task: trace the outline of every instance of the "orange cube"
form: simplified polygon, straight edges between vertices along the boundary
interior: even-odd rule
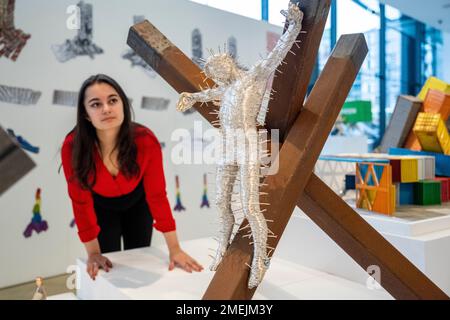
[[[429,89],[427,93],[426,97],[423,103],[424,111],[428,113],[439,113],[443,121],[447,121],[449,117],[450,113],[450,95],[434,89]]]

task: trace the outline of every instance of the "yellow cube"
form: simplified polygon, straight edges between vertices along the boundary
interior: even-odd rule
[[[439,153],[450,154],[450,139],[448,131],[444,122],[442,119],[440,114],[434,114],[430,113],[420,112],[417,118],[413,128],[413,132],[417,137],[424,151],[429,151]]]
[[[446,94],[450,94],[450,84],[446,82],[435,77],[429,77],[425,83],[417,97],[422,100],[425,100],[426,96],[427,93],[429,89],[434,89],[442,92]]]
[[[418,173],[418,160],[417,158],[409,157],[402,157],[401,160],[400,164],[401,168],[401,182],[403,183],[407,183],[416,182],[419,180]]]

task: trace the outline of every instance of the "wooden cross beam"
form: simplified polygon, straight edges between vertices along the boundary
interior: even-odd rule
[[[269,194],[261,198],[261,202],[271,203],[264,217],[275,222],[268,225],[279,238],[270,238],[268,245],[275,249],[296,204],[365,270],[372,265],[377,265],[381,271],[380,284],[397,299],[449,299],[443,292],[363,219],[312,172],[316,161],[367,53],[367,46],[362,34],[341,36],[304,106],[303,101],[311,73],[312,66],[304,61],[293,60],[294,66],[286,69],[282,76],[276,79],[274,86],[282,89],[283,98],[278,95],[269,108],[270,130],[275,124],[284,130],[285,140],[278,155],[279,169],[277,174],[266,177],[264,191]],[[197,92],[205,79],[199,68],[147,20],[131,27],[127,43],[178,92]],[[252,245],[238,233],[230,246],[204,295],[203,299],[251,299],[255,290],[247,289],[248,269],[245,265],[251,261]],[[304,26],[303,44],[298,48],[292,48],[298,59],[311,61],[315,60],[330,4],[330,0],[310,0],[301,8],[305,15]],[[200,108],[197,103],[196,108],[209,122],[217,119],[209,113],[213,105]],[[284,89],[282,83],[294,83],[290,88]],[[289,104],[282,101],[288,96]]]

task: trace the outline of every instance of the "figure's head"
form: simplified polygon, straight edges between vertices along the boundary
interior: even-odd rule
[[[43,278],[41,277],[36,277],[35,282],[37,286],[41,286],[43,283]]]
[[[219,84],[228,84],[236,79],[236,75],[238,68],[232,56],[226,53],[212,54],[206,61],[204,68],[204,72],[206,76],[214,81]]]

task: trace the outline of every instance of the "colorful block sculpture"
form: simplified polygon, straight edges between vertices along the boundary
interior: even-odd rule
[[[400,183],[401,181],[401,159],[389,159],[392,170],[392,182],[395,183]]]
[[[423,169],[423,178],[421,178],[419,179],[431,180],[435,178],[435,158],[431,156],[420,156]]]
[[[346,174],[345,177],[345,190],[355,190],[356,186],[356,176],[353,174]]]
[[[450,177],[450,156],[438,153],[429,152],[421,151],[414,151],[409,149],[399,148],[389,148],[389,155],[416,155],[420,156],[424,155],[429,156],[433,156],[435,159],[435,174],[439,176]]]
[[[435,77],[429,77],[419,93],[418,98],[425,101],[426,95],[429,89],[433,89],[438,90],[446,94],[450,94],[450,84],[446,82]]]
[[[424,151],[430,151],[439,153],[450,154],[450,137],[444,122],[439,114],[434,114],[430,113],[420,112],[414,125],[413,132],[417,136]]]
[[[314,170],[315,174],[322,180],[337,194],[342,194],[345,190],[345,176],[348,174],[355,174],[355,166],[354,162],[334,157],[321,156],[316,163]]]
[[[390,147],[402,147],[406,141],[411,131],[412,134],[412,128],[419,112],[421,111],[422,105],[422,101],[416,97],[402,95],[398,97],[396,105],[390,121],[380,145],[380,151],[384,153],[387,152]]]
[[[430,156],[408,156],[408,158],[413,158],[417,159],[417,179],[419,180],[434,179],[435,177],[434,162],[434,158]]]
[[[401,205],[413,205],[415,202],[415,183],[399,183],[397,187],[398,199],[399,199],[398,204]]]
[[[424,173],[421,159],[412,157],[400,157],[396,158],[394,157],[389,159],[390,164],[392,169],[392,180],[393,184],[402,182],[403,183],[415,182],[421,179],[421,175],[423,180]]]
[[[357,155],[353,154],[349,156],[343,155],[326,155],[320,156],[316,164],[314,171],[316,175],[338,194],[342,195],[347,190],[346,185],[346,175],[355,175],[355,163],[360,162],[366,162],[389,163],[389,160],[380,158],[374,158],[370,156],[373,154],[368,154],[366,158],[358,154]]]
[[[436,175],[436,170],[435,157],[431,156],[426,156],[425,158],[426,168],[425,175],[425,179],[434,179]]]
[[[414,182],[419,180],[430,179],[435,179],[435,158],[432,156],[417,156],[413,155],[407,156],[402,156],[396,157],[388,154],[389,161],[392,168],[392,182],[397,183],[404,182],[402,183]],[[418,163],[416,165],[415,159]]]
[[[400,164],[401,162],[401,182],[406,183],[411,182],[415,182],[419,180],[418,175],[418,160],[414,158],[402,158]]]
[[[450,94],[446,94],[438,90],[430,89],[427,94],[425,99],[423,105],[424,112],[431,113],[440,113],[441,117],[444,122],[448,120],[450,113]]]
[[[416,199],[415,204],[420,205],[436,205],[441,204],[441,182],[434,180],[425,180],[415,183],[415,197]]]
[[[395,187],[392,183],[392,177],[391,166],[388,164],[364,162],[356,163],[356,178],[357,200],[356,204],[358,208],[362,208],[367,210],[385,214],[388,215],[392,215],[395,213],[396,203]]]
[[[442,202],[446,202],[450,201],[450,178],[446,177],[437,177],[434,179],[441,182],[441,200]]]
[[[412,130],[411,130],[409,135],[408,136],[404,145],[404,147],[413,151],[422,151],[422,148],[418,138]]]
[[[426,100],[427,95],[430,90],[438,91],[446,95],[450,95],[450,84],[447,83],[439,79],[434,77],[430,77],[426,82],[419,94],[418,98],[423,101]],[[423,150],[419,139],[413,131],[410,132],[404,144],[404,148],[406,148],[415,151],[419,151]],[[432,93],[427,104],[427,110],[437,110],[435,103],[439,104],[439,99],[434,98],[431,97],[436,95]],[[427,112],[424,107],[419,111],[423,112],[423,111]],[[443,112],[443,118],[445,122],[445,112]],[[445,100],[443,103],[445,104]],[[450,122],[448,125],[450,126]]]

